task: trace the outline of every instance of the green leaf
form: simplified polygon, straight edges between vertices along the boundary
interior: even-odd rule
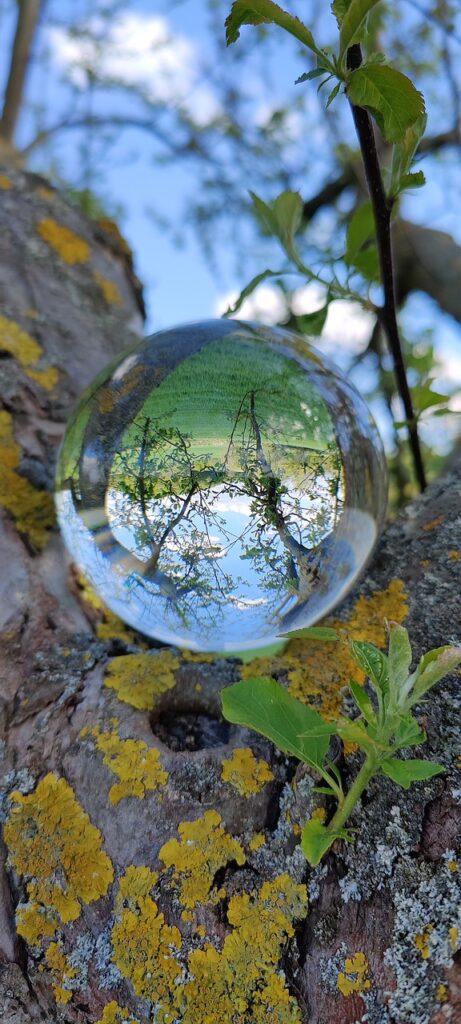
[[[389,681],[389,690],[395,704],[399,705],[399,697],[408,678],[412,657],[412,652],[407,629],[396,623],[389,623],[389,648],[388,659]]]
[[[387,65],[377,64],[365,64],[350,73],[347,86],[348,99],[355,105],[363,107],[373,115],[384,137],[391,142],[398,143],[404,140],[407,129],[418,121],[424,114],[424,100],[422,95],[405,75]]]
[[[303,219],[304,202],[299,192],[289,191],[285,191],[276,198],[272,206],[274,216],[277,227],[277,232],[283,244],[288,247],[292,244],[294,236],[299,228]]]
[[[336,731],[343,741],[358,744],[360,748],[367,752],[380,752],[392,749],[390,745],[377,738],[376,730],[371,725],[367,728],[363,722],[359,719],[352,720],[346,719],[341,719],[336,725]]]
[[[409,746],[418,745],[425,741],[426,737],[425,731],[421,729],[418,722],[410,713],[401,717],[394,733],[394,740],[393,744],[394,748],[403,748]]]
[[[335,629],[328,627],[307,627],[290,632],[279,635],[288,639],[303,638],[318,641],[318,640],[330,642],[339,640],[340,639],[339,635]]]
[[[379,258],[376,244],[369,245],[375,237],[375,226],[372,205],[369,201],[354,211],[348,226],[346,244],[345,261],[348,266],[352,266],[358,270],[369,280],[376,280],[379,276]]]
[[[382,763],[381,768],[382,772],[394,782],[407,789],[416,781],[422,781],[430,778],[446,770],[443,765],[420,759],[401,760],[396,758],[390,758]]]
[[[343,19],[352,0],[333,0],[331,7],[332,12],[336,18],[339,27],[340,27]]]
[[[317,866],[323,856],[337,839],[351,840],[351,834],[344,829],[338,830],[331,830],[317,819],[312,818],[305,825],[302,832],[301,847],[307,859],[311,866]]]
[[[358,41],[358,35],[365,19],[370,11],[376,4],[379,0],[351,0],[345,13],[341,20],[340,35],[340,58],[344,57],[348,49],[354,42]]]
[[[249,283],[241,292],[234,304],[228,308],[224,314],[226,317],[233,314],[239,310],[247,297],[253,293],[260,283],[269,278],[282,277],[286,271],[274,271],[267,269],[254,277]]]
[[[334,100],[338,94],[342,84],[341,82],[338,82],[329,94],[326,105],[326,109],[328,109],[331,104]]]
[[[299,193],[288,190],[282,193],[270,205],[261,200],[255,193],[249,192],[253,202],[254,210],[259,220],[269,233],[278,237],[285,249],[290,250],[293,244],[294,235],[299,228],[302,221],[304,205],[302,197]]]
[[[417,189],[423,187],[426,183],[426,179],[423,171],[418,171],[416,172],[408,173],[402,176],[400,180],[399,191],[400,192],[406,189]]]
[[[320,57],[324,56],[316,45],[313,35],[300,19],[293,16],[270,0],[235,0],[225,24],[227,46],[233,43],[239,38],[241,26],[245,24],[252,25],[266,24],[270,23],[278,25],[296,38]]]
[[[461,648],[450,646],[443,646],[427,653],[421,658],[414,676],[414,681],[412,689],[412,703],[414,703],[425,693],[444,677],[452,672],[461,662]]]
[[[379,252],[376,244],[372,243],[356,256],[353,264],[355,269],[360,272],[365,279],[369,281],[378,281],[380,276]]]
[[[350,641],[350,647],[353,658],[359,665],[371,681],[378,689],[380,693],[386,694],[388,690],[388,668],[387,657],[373,645],[369,643],[360,641]]]
[[[252,200],[254,213],[262,226],[270,235],[277,235],[277,226],[272,207],[264,202],[257,194],[250,190],[249,194]]]
[[[396,195],[402,188],[401,182],[403,177],[409,172],[414,156],[426,129],[427,119],[425,111],[406,130],[403,140],[394,146],[391,174],[391,184],[390,189],[391,195]]]
[[[296,79],[294,84],[300,84],[312,80],[325,74],[328,69],[324,67],[319,66],[314,69],[306,73],[304,73]]]
[[[359,710],[368,722],[375,723],[376,721],[376,715],[371,700],[365,691],[362,686],[361,686],[352,680],[348,683],[356,704]]]
[[[270,739],[282,752],[293,755],[313,767],[321,767],[329,747],[329,738],[335,731],[335,726],[325,722],[319,714],[290,695],[282,685],[270,678],[256,678],[236,683],[222,691],[223,714],[228,721],[251,728]]]
[[[364,244],[370,240],[375,238],[375,224],[372,206],[370,200],[364,204],[356,208],[348,225],[347,234],[345,259],[347,263],[351,263]]]
[[[415,386],[412,390],[412,394],[415,410],[420,414],[430,408],[444,404],[448,402],[451,397],[432,390],[431,385],[435,378],[429,378],[424,384]]]
[[[298,315],[296,318],[296,323],[297,329],[303,333],[313,335],[320,335],[325,324],[328,312],[329,305],[327,302],[323,307],[310,313]]]

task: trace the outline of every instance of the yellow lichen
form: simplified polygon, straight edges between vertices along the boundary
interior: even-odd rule
[[[37,369],[35,364],[39,361],[43,353],[42,346],[26,331],[20,325],[4,316],[0,316],[0,350],[9,353],[18,361],[25,371],[28,377],[36,381],[40,386],[49,391],[55,387],[59,378],[58,368],[52,367]]]
[[[217,656],[216,654],[203,652],[194,652],[187,650],[182,650],[182,656],[183,660],[194,663],[211,663],[216,660]]]
[[[222,1021],[231,1021],[235,1024],[295,1024],[301,1024],[301,1014],[296,1001],[288,990],[283,973],[276,970],[287,939],[294,936],[293,921],[305,917],[307,910],[306,886],[295,884],[286,873],[263,885],[259,892],[234,896],[229,900],[228,920],[233,929],[224,939],[222,952],[209,944],[202,950],[195,950],[188,956],[188,979],[172,991],[169,1007],[165,1006],[162,1022],[169,1024],[179,1018],[183,1024],[218,1024]]]
[[[223,761],[222,766],[221,778],[234,787],[241,796],[249,796],[259,793],[267,782],[273,779],[273,773],[264,758],[257,760],[251,748],[234,748],[231,757]]]
[[[214,877],[219,868],[234,860],[241,865],[245,862],[245,854],[240,844],[223,829],[221,815],[215,810],[208,810],[201,818],[179,824],[180,840],[172,838],[163,845],[159,854],[167,868],[173,868],[173,880],[180,886],[180,898],[185,908],[192,908],[199,902],[217,902],[223,895],[222,890],[212,890]]]
[[[458,928],[455,926],[450,926],[448,935],[450,947],[453,952],[457,951],[459,944],[459,937]]]
[[[39,343],[18,324],[14,321],[0,315],[0,349],[12,355],[20,362],[23,367],[27,367],[35,364],[42,354],[42,348]]]
[[[119,306],[123,304],[123,300],[119,289],[116,283],[106,278],[96,270],[94,276],[96,283],[99,287],[107,304]]]
[[[102,1018],[101,1018],[95,1024],[139,1024],[138,1020],[132,1016],[131,1012],[126,1008],[122,1008],[114,1001],[112,1001],[104,1007]]]
[[[34,380],[43,388],[48,391],[52,391],[56,386],[59,380],[60,374],[59,370],[55,367],[52,366],[45,369],[29,369],[26,371],[29,378]]]
[[[363,952],[357,952],[352,958],[346,958],[343,972],[339,972],[337,982],[337,986],[341,993],[346,997],[355,993],[361,993],[371,988],[371,980],[367,977],[369,970],[368,960]]]
[[[6,176],[2,174],[0,174],[0,189],[6,190],[10,190],[12,187],[12,183],[10,179]]]
[[[451,859],[447,861],[447,866],[448,870],[452,873],[456,873],[458,870],[459,865],[458,864],[457,860],[453,859]]]
[[[52,189],[45,186],[40,186],[36,189],[35,194],[42,198],[46,200],[51,200],[55,198],[56,194],[55,190]]]
[[[166,997],[173,988],[179,971],[175,954],[181,949],[181,936],[178,929],[165,923],[165,919],[151,895],[151,891],[159,877],[147,867],[130,866],[120,881],[115,904],[115,923],[112,931],[113,961],[124,977],[132,983],[136,995],[156,1002]]]
[[[256,851],[262,847],[266,842],[266,836],[261,832],[259,833],[255,833],[249,842],[248,846],[251,851]]]
[[[76,978],[77,974],[76,968],[72,966],[60,943],[52,942],[48,947],[45,954],[45,958],[47,965],[51,972],[51,982],[57,1003],[68,1003],[72,997],[72,981]]]
[[[109,792],[109,798],[112,804],[116,805],[124,797],[130,796],[143,799],[146,792],[158,789],[168,781],[168,773],[161,765],[159,751],[155,748],[149,748],[145,742],[132,739],[121,739],[117,731],[103,732],[97,726],[88,731],[90,735],[95,738],[97,748],[103,755],[104,764],[121,780],[112,786]]]
[[[18,932],[32,945],[36,945],[42,935],[53,935],[60,924],[76,920],[80,916],[82,904],[88,904],[105,895],[113,878],[112,862],[102,848],[102,836],[76,799],[70,784],[50,772],[39,783],[34,791],[26,796],[16,791],[11,795],[12,807],[4,828],[4,838],[9,851],[9,860],[12,866],[26,881],[28,903],[18,908],[17,917]]]
[[[139,709],[149,710],[154,706],[156,698],[176,685],[175,673],[180,663],[179,658],[166,648],[149,654],[127,655],[114,658],[110,663],[106,672],[105,681],[106,686],[116,691],[119,700]]]
[[[325,807],[317,807],[312,811],[311,818],[318,820],[323,823],[326,819],[327,816]]]
[[[448,551],[448,559],[451,561],[458,561],[461,557],[461,552],[457,549],[452,549]]]
[[[87,242],[82,238],[65,226],[60,224],[52,218],[44,218],[37,226],[37,230],[43,240],[51,246],[64,262],[69,265],[82,264],[87,263],[90,256],[90,248]]]
[[[425,524],[422,528],[425,532],[429,532],[435,529],[444,522],[446,516],[442,514]]]
[[[54,506],[52,497],[48,492],[38,490],[24,477],[17,472],[20,462],[21,450],[14,438],[11,414],[5,411],[0,411],[0,504],[14,517],[18,531],[26,535],[36,548],[42,549],[48,540],[48,531],[53,527],[55,520]]]
[[[430,937],[433,930],[433,924],[427,924],[420,933],[416,934],[414,940],[414,944],[421,954],[422,959],[427,960],[430,956]]]
[[[436,993],[436,997],[439,1002],[443,1004],[447,1002],[448,998],[448,990],[446,984],[440,983],[437,988]]]
[[[317,705],[327,719],[335,719],[340,711],[342,700],[341,690],[347,685],[351,677],[359,683],[365,683],[365,676],[352,658],[348,644],[345,638],[338,643],[297,639],[290,641],[283,652],[270,658],[258,658],[241,668],[242,678],[279,674],[286,676],[289,691],[301,701]],[[382,648],[386,642],[384,620],[387,619],[402,623],[408,615],[408,599],[403,581],[394,578],[385,590],[377,592],[369,597],[359,596],[347,620],[331,619],[325,620],[328,625],[344,632],[353,639],[370,642]]]

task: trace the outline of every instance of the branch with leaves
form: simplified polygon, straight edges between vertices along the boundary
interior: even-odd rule
[[[429,651],[420,660],[416,669],[411,673],[412,652],[407,629],[392,622],[389,626],[389,649],[387,655],[370,643],[350,640],[351,655],[370,681],[372,696],[357,682],[351,681],[349,687],[358,712],[356,719],[341,718],[336,722],[326,722],[318,712],[291,696],[286,688],[272,678],[256,678],[234,684],[222,691],[223,716],[230,722],[253,729],[272,741],[283,753],[296,757],[319,775],[324,785],[316,786],[316,791],[336,800],[337,806],[327,825],[312,817],[304,826],[301,843],[304,855],[314,867],[337,839],[352,841],[353,833],[346,825],[366,787],[374,777],[384,775],[405,789],[415,782],[429,779],[445,770],[443,765],[419,758],[396,757],[404,749],[424,743],[426,736],[413,712],[432,687],[461,663],[461,648],[446,646]],[[349,789],[345,791],[339,769],[330,756],[330,741],[335,734],[343,741],[355,743],[365,755],[361,768]],[[342,640],[336,630],[325,627],[313,627],[290,634],[329,642]]]
[[[397,386],[404,410],[416,476],[422,490],[426,484],[425,471],[420,448],[417,419],[408,382],[397,318],[394,273],[391,243],[391,218],[399,197],[407,188],[419,188],[426,183],[422,171],[411,171],[412,163],[426,126],[424,99],[407,76],[391,66],[383,53],[371,53],[362,61],[361,42],[366,32],[367,18],[379,0],[334,0],[332,7],[339,28],[339,44],[336,52],[319,46],[309,28],[299,19],[269,0],[235,0],[226,22],[227,44],[236,42],[243,25],[274,24],[293,36],[315,56],[316,66],[302,75],[297,83],[320,79],[319,90],[328,83],[334,83],[327,100],[328,108],[343,89],[350,103],[359,141],[371,201],[358,210],[349,227],[345,260],[351,278],[358,273],[367,286],[368,295],[351,288],[349,278],[345,285],[338,279],[333,266],[328,279],[307,267],[299,254],[294,238],[306,213],[299,193],[285,192],[269,205],[252,193],[254,211],[266,232],[280,241],[289,263],[278,271],[267,269],[255,277],[243,290],[231,312],[236,312],[246,297],[266,278],[282,276],[295,270],[310,281],[314,280],[326,288],[326,305],[310,327],[321,333],[329,302],[336,298],[358,299],[365,308],[373,310],[380,321],[392,356]],[[386,142],[392,145],[392,162],[385,181],[380,165],[371,118],[376,122]],[[380,280],[383,291],[383,305],[376,305],[370,296],[370,286]]]

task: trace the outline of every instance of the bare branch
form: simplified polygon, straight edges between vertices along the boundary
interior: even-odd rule
[[[383,306],[377,311],[387,338],[393,361],[398,391],[404,407],[416,475],[421,491],[426,488],[426,480],[413,404],[406,373],[397,319],[396,300],[391,239],[391,224],[392,204],[388,202],[382,179],[373,127],[370,116],[366,110],[351,103],[352,113],[361,150],[367,182],[374,213],[384,298]],[[355,44],[348,50],[348,67],[353,70],[360,66],[362,59],[360,44]]]

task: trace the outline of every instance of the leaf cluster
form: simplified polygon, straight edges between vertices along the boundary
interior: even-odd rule
[[[414,782],[431,778],[444,770],[443,765],[417,758],[396,756],[403,750],[424,743],[426,736],[412,710],[432,687],[461,663],[461,647],[444,646],[430,651],[421,658],[415,670],[411,673],[412,652],[407,630],[398,624],[389,623],[389,653],[384,653],[371,643],[353,640],[348,641],[352,656],[369,681],[371,693],[352,679],[349,686],[358,714],[354,719],[341,717],[335,722],[326,722],[319,713],[290,695],[284,687],[273,679],[260,677],[234,684],[223,691],[222,702],[224,717],[231,722],[251,728],[268,738],[282,751],[304,762],[320,776],[322,783],[316,790],[337,800],[337,809],[328,825],[310,818],[302,832],[302,848],[310,864],[316,865],[337,838],[351,840],[351,835],[344,826],[370,779],[383,774],[406,790]],[[336,734],[342,741],[356,744],[365,755],[363,766],[346,794],[340,773],[330,756],[330,740]],[[317,640],[345,642],[336,631],[325,627],[315,627],[289,634]]]

